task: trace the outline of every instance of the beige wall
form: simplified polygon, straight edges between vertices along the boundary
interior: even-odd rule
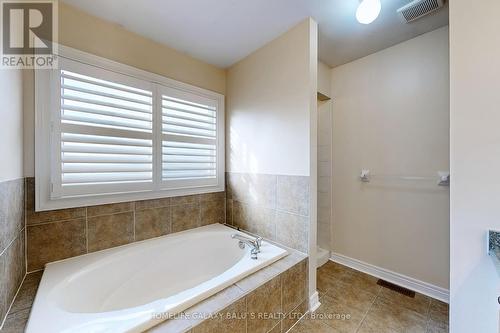
[[[361,168],[367,168],[376,174],[437,176],[437,171],[449,169],[449,89],[448,28],[444,27],[345,65],[332,69],[333,147],[333,213],[332,248],[334,252],[355,259],[444,288],[448,288],[449,272],[449,191],[447,187],[438,187],[434,182],[424,183],[399,181],[394,183],[374,180],[368,184],[360,183],[359,176]]]
[[[227,171],[272,174],[310,176],[309,156],[310,152],[310,89],[311,84],[309,20],[305,20],[300,24],[228,69],[227,84],[227,115],[226,136],[227,148],[226,157]]]
[[[71,47],[164,76],[223,94],[225,93],[225,70],[216,67],[190,57],[173,49],[126,30],[120,26],[90,15],[76,8],[60,3],[59,10],[59,40],[61,44]]]
[[[496,0],[481,0],[481,6],[467,0],[455,0],[450,2],[450,61],[451,83],[450,91],[451,103],[450,107],[451,133],[451,171],[453,180],[451,190],[451,284],[450,332],[457,333],[482,332],[499,332],[498,320],[500,307],[497,302],[497,298],[500,294],[500,280],[491,260],[486,253],[486,233],[488,229],[500,230],[500,182],[494,178],[500,167],[500,131],[498,125],[500,121],[500,22],[497,17],[500,10],[500,2]]]
[[[220,93],[225,94],[226,71],[188,56],[166,46],[126,30],[120,26],[93,16],[73,7],[59,2],[59,43],[67,46],[93,54],[183,82]],[[33,74],[28,72],[25,77],[25,129],[25,176],[34,176],[34,129]]]
[[[0,73],[0,151],[2,155],[2,163],[0,163],[0,182],[24,177],[23,176],[23,111],[22,88],[22,71],[13,69],[9,70],[2,69]]]
[[[318,81],[317,72],[317,24],[311,19],[306,19],[295,27],[250,55],[230,68],[227,77],[226,140],[226,170],[230,173],[244,173],[236,177],[244,179],[247,189],[242,189],[249,201],[253,202],[254,216],[250,223],[259,224],[258,228],[275,230],[277,238],[302,239],[306,232],[308,240],[307,249],[311,262],[315,263],[316,239],[316,214],[317,158],[316,154],[317,128],[317,105],[316,98]],[[280,209],[280,205],[285,203],[284,207],[295,209],[300,213],[279,220],[280,214],[269,214],[270,209]],[[315,265],[309,265],[309,290],[312,295],[316,289]],[[238,219],[241,213],[235,204],[229,213]],[[308,195],[304,196],[304,190],[309,191]],[[304,209],[304,202],[310,206]],[[238,198],[231,198],[237,203]],[[230,183],[234,177],[230,175]]]

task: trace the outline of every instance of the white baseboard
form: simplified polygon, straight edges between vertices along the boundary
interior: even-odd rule
[[[330,259],[332,261],[349,267],[362,272],[376,277],[425,295],[439,300],[444,302],[449,303],[449,290],[397,273],[376,266],[371,264],[336,253],[332,253]]]
[[[321,304],[319,301],[319,294],[317,291],[312,295],[310,296],[309,301],[309,310],[311,313],[315,311],[319,308]]]

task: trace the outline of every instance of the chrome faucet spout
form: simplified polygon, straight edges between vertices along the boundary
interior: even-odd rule
[[[244,249],[246,245],[250,247],[251,258],[255,260],[258,259],[258,253],[260,253],[260,248],[262,244],[262,237],[258,237],[255,239],[250,238],[239,234],[232,234],[230,237],[239,241],[238,243],[240,248]]]

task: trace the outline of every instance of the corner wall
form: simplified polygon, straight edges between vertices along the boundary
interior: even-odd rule
[[[486,234],[489,229],[500,230],[500,184],[495,176],[500,168],[500,131],[498,125],[500,121],[500,40],[499,36],[500,24],[498,17],[500,10],[500,2],[495,0],[484,0],[479,4],[464,0],[450,1],[450,18],[451,130],[451,169],[452,175],[451,200],[451,281],[450,332],[457,333],[482,332],[499,332],[499,305],[496,298],[500,295],[500,278],[491,258],[487,255]]]
[[[413,279],[424,288],[430,288],[445,299],[449,283],[449,188],[437,186],[438,178],[437,171],[449,171],[449,70],[448,27],[444,27],[347,64],[332,69],[333,149],[333,213],[332,248],[335,254],[367,263]],[[424,176],[436,178],[428,181],[414,181],[379,179],[376,175]],[[375,175],[371,183],[361,183],[360,178],[361,169],[369,169]],[[452,177],[452,186],[456,180]]]
[[[228,69],[227,82],[226,145],[227,197],[227,221],[235,225],[306,253],[312,256],[310,244],[316,244],[316,102],[317,80],[317,25],[312,19],[306,20]],[[315,276],[308,275],[314,286],[311,290],[315,290]],[[310,273],[316,269],[313,263]]]

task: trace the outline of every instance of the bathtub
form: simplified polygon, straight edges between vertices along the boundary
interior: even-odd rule
[[[237,240],[231,238],[232,234],[240,232],[220,224],[214,224],[207,226],[89,254],[48,264],[45,269],[31,312],[26,330],[27,333],[86,332],[141,332],[159,323],[158,317],[167,318],[182,311],[229,286],[248,275],[287,255],[287,251],[264,241],[257,260],[251,259],[248,247],[240,250]]]

